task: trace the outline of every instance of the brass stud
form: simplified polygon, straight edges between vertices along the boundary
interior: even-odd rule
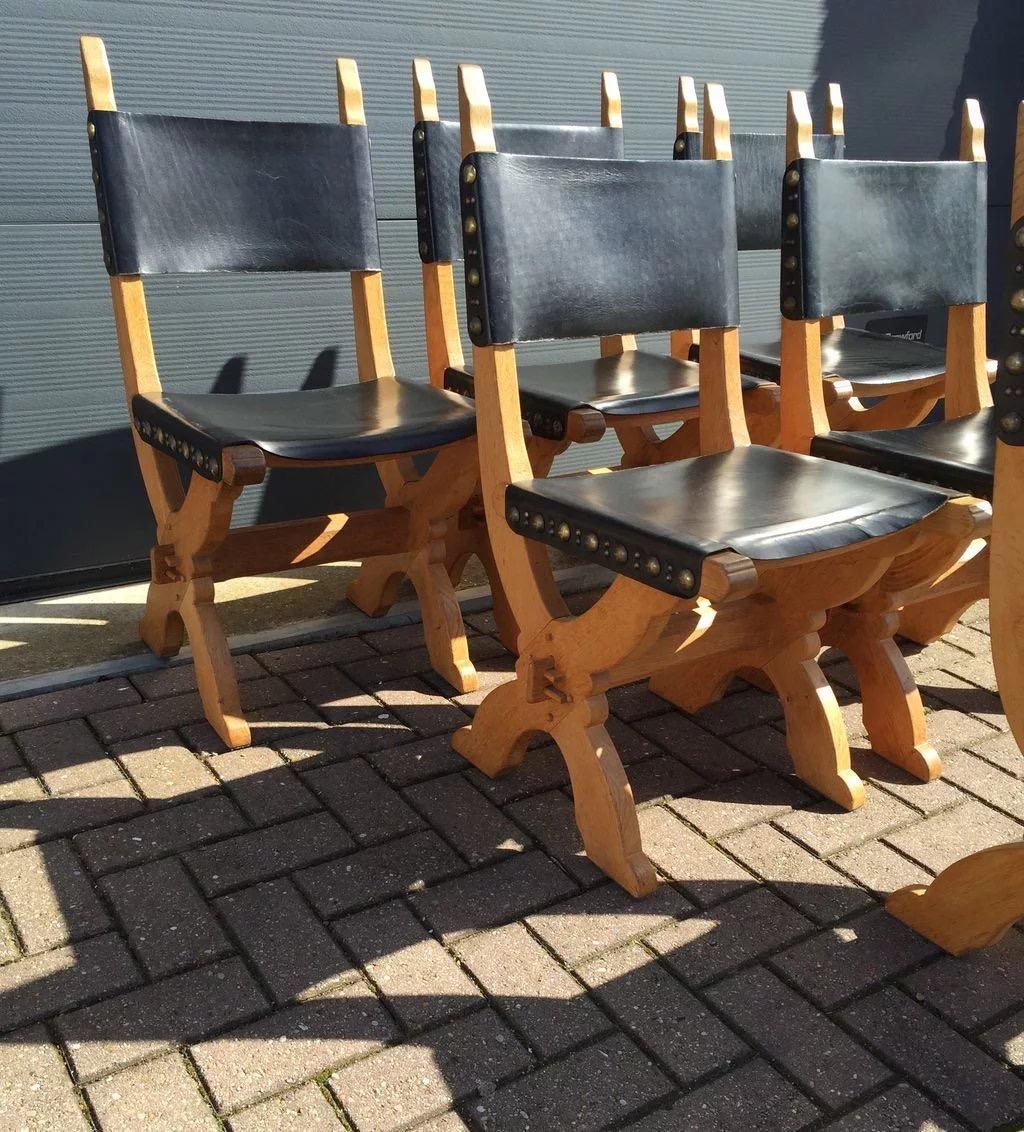
[[[87,127],[87,133],[90,138],[94,137],[96,130],[95,123],[90,121]]]
[[[478,286],[480,282],[480,274],[478,270],[474,268],[470,268],[467,274],[467,281],[470,286]]]
[[[419,243],[419,251],[422,256],[427,256],[429,252],[428,244],[424,241]]]
[[[1020,431],[1023,422],[1020,413],[1012,412],[1003,416],[1000,420],[1000,427],[1004,432],[1013,433]]]
[[[426,219],[427,213],[427,208],[425,204],[420,204],[417,208],[417,215],[419,219]]]
[[[655,577],[659,575],[661,571],[661,565],[659,559],[653,556],[647,559],[645,563],[645,570],[650,576]]]
[[[466,235],[474,235],[477,231],[477,222],[475,218],[471,216],[469,216],[464,219],[463,228]]]
[[[628,559],[628,552],[626,547],[622,544],[616,544],[616,545],[613,551],[613,557],[616,562],[625,563]]]
[[[507,517],[510,524],[518,524],[520,517],[520,513],[518,508],[514,506],[510,506],[507,512]]]
[[[418,165],[415,170],[415,179],[420,182],[424,182],[426,178],[426,173],[424,168]]]
[[[587,550],[591,552],[596,552],[599,546],[599,540],[597,535],[592,532],[586,534],[584,541],[584,545]]]
[[[414,133],[415,141],[422,143],[425,139],[425,130],[421,127],[417,127]]]
[[[784,268],[788,271],[792,271],[796,270],[798,263],[796,256],[790,255],[785,258],[783,262]]]
[[[1024,248],[1024,226],[1020,226],[1014,234],[1014,241],[1017,246]]]
[[[791,169],[786,173],[785,182],[788,187],[794,187],[800,183],[800,172],[796,169]]]
[[[799,217],[797,213],[791,212],[786,215],[785,222],[787,228],[791,230],[796,229],[799,225]]]
[[[1017,374],[1024,370],[1024,356],[1019,352],[1013,352],[1007,356],[1004,363],[1007,371],[1014,374]]]
[[[92,174],[92,178],[94,183],[98,184],[100,179],[98,171],[94,170]]]
[[[474,183],[477,177],[477,170],[475,166],[471,164],[467,164],[463,169],[462,175],[464,183],[470,184]]]
[[[678,577],[678,582],[680,587],[685,590],[691,590],[695,584],[695,577],[692,571],[685,569],[679,572]]]
[[[1017,311],[1024,311],[1024,289],[1012,292],[1010,299],[1010,304],[1013,309]]]
[[[686,139],[681,137],[674,143],[674,152],[678,154],[684,153],[686,148]]]
[[[545,525],[545,520],[543,515],[538,512],[534,512],[530,519],[530,526],[536,531],[542,531]]]
[[[563,522],[558,525],[557,534],[560,540],[567,541],[571,538],[571,528],[568,523]]]
[[[471,335],[479,335],[482,331],[483,327],[481,319],[474,317],[469,319],[468,325],[469,331]]]
[[[211,475],[215,478],[219,477],[219,473],[220,471],[218,462],[212,457],[208,461],[208,469]]]
[[[782,311],[791,312],[795,310],[797,305],[796,299],[792,296],[786,296],[782,302]]]

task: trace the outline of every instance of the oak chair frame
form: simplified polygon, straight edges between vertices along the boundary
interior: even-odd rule
[[[933,640],[949,630],[965,609],[985,593],[989,560],[985,541],[990,529],[991,507],[981,500],[964,497],[949,502],[946,525],[927,546],[917,546],[912,555],[899,557],[857,601],[832,608],[821,638],[846,654],[858,676],[866,731],[874,751],[925,782],[941,775],[942,762],[928,738],[921,695],[894,638],[896,633]],[[832,431],[821,376],[820,320],[782,318],[782,447],[798,452],[809,453],[815,437]],[[984,304],[950,308],[950,341],[947,385],[953,405],[965,413],[969,404],[981,407],[991,396],[986,372],[983,335]],[[805,93],[793,90],[788,95],[787,130],[787,162],[814,158],[811,121]],[[964,114],[977,129],[975,106]],[[976,152],[981,148],[981,137],[975,137]]]
[[[984,849],[950,865],[927,885],[911,885],[893,892],[885,903],[888,911],[954,956],[997,943],[1015,922],[1024,918],[1024,842],[1015,842]],[[998,688],[1014,739],[1024,749],[1024,603],[1024,445],[1005,443],[997,433],[991,547],[991,615],[992,649]],[[1018,106],[1010,219],[1012,228],[1024,220],[1024,101]],[[1019,345],[1007,334],[1004,348],[1002,381],[1020,380],[1006,364],[1007,355],[1019,351]],[[1000,421],[1001,432],[1008,423],[1020,430],[1021,414],[1016,411],[1016,420]]]
[[[572,781],[576,818],[588,857],[635,897],[651,892],[657,884],[654,868],[643,852],[631,788],[606,727],[608,689],[649,677],[650,689],[687,712],[719,698],[734,674],[753,668],[762,671],[778,691],[784,707],[789,746],[798,776],[847,810],[864,803],[864,785],[851,768],[848,744],[836,697],[815,661],[828,606],[857,598],[893,565],[960,521],[955,510],[944,507],[915,526],[842,549],[758,564],[730,550],[705,558],[697,597],[686,598],[652,589],[622,574],[588,611],[573,617],[557,590],[545,546],[511,529],[506,518],[505,492],[508,485],[534,477],[520,411],[515,347],[512,343],[473,347],[483,496],[495,556],[520,632],[516,678],[487,694],[471,723],[453,736],[454,747],[487,776],[501,775],[520,763],[534,733],[550,734],[566,760]],[[702,332],[700,452],[724,452],[750,443],[741,397],[737,327]],[[496,148],[482,71],[465,64],[458,69],[463,153],[493,152]],[[704,157],[730,161],[728,114],[722,87],[710,83],[705,90]]]
[[[197,681],[207,719],[227,746],[247,746],[252,736],[241,707],[236,674],[225,634],[214,604],[217,581],[374,555],[401,553],[420,601],[428,651],[434,668],[461,692],[475,690],[479,682],[469,656],[460,610],[445,568],[447,529],[476,488],[478,469],[474,436],[441,447],[429,471],[420,477],[408,452],[384,459],[304,461],[279,458],[249,443],[224,448],[217,481],[193,475],[186,491],[175,459],[145,442],[132,421],[132,438],[157,527],[146,606],[139,628],[141,639],[161,658],[178,654],[187,635],[192,649]],[[326,467],[375,462],[387,494],[384,508],[229,529],[232,507],[244,487],[261,483],[268,467]],[[161,389],[141,275],[111,275],[109,279],[127,401],[138,395],[160,395]],[[380,270],[350,272],[359,380],[385,381],[395,379],[387,330]],[[79,44],[89,110],[117,110],[112,78],[103,40],[83,35]],[[365,125],[362,92],[354,60],[336,60],[340,122],[347,125]]]

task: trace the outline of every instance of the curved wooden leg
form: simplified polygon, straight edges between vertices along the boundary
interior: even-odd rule
[[[431,525],[431,538],[409,564],[409,575],[420,603],[425,640],[432,667],[460,693],[472,692],[479,687],[479,678],[470,659],[462,615],[445,563],[444,521],[438,521]]]
[[[397,600],[399,590],[409,571],[411,556],[407,553],[381,556],[363,560],[356,577],[349,585],[346,592],[346,599],[369,617],[383,617]]]
[[[178,654],[184,643],[185,628],[180,611],[184,589],[181,583],[157,581],[155,576],[148,587],[145,611],[139,622],[139,634],[144,643],[158,656],[168,658]]]
[[[991,543],[991,605],[992,651],[996,677],[1004,709],[1013,735],[1019,746],[1024,746],[1024,447],[1000,442],[996,445],[996,464],[993,529]]]
[[[488,777],[496,777],[508,772],[522,761],[530,739],[536,733],[551,733],[558,718],[568,710],[568,705],[556,704],[547,699],[536,702],[527,701],[519,678],[496,688],[487,694],[477,710],[472,723],[456,731],[452,737],[453,748]]]
[[[998,942],[1012,924],[1024,916],[1024,843],[1017,842],[982,850],[952,864],[926,886],[909,886],[892,893],[886,902],[886,910],[951,954],[958,955]]]
[[[724,664],[716,664],[713,657],[695,663],[691,662],[667,668],[651,676],[648,684],[649,690],[683,711],[692,714],[721,699],[737,669],[737,663],[734,659]]]
[[[220,620],[214,606],[214,584],[209,577],[194,579],[186,585],[180,609],[193,654],[197,683],[208,722],[229,747],[249,746],[250,730],[242,712],[235,669]]]
[[[787,729],[787,742],[797,775],[819,792],[847,810],[857,809],[864,801],[864,784],[851,768],[848,742],[835,694],[815,660],[820,644],[817,634],[809,634],[794,642],[763,666],[782,701]]]
[[[490,585],[492,601],[492,610],[500,642],[512,655],[518,655],[519,645],[519,627],[494,557],[489,537],[485,526],[481,524],[477,532],[475,552],[483,567]]]
[[[604,724],[608,714],[607,698],[600,694],[578,704],[558,722],[552,733],[567,764],[572,784],[576,819],[588,857],[600,868],[635,898],[654,892],[657,885],[655,870],[643,851],[632,792],[617,752]]]
[[[928,739],[923,705],[918,687],[904,658],[892,638],[898,619],[894,613],[868,614],[840,608],[830,613],[824,639],[839,646],[851,662],[859,681],[865,727],[873,750],[880,756],[904,769],[921,781],[932,781],[942,773],[942,763],[933,745]]]
[[[926,599],[903,607],[899,616],[899,633],[918,644],[926,645],[940,638],[953,629],[965,611],[984,595],[968,590],[960,590],[955,592]]]

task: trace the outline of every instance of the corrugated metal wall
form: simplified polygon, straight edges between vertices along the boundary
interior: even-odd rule
[[[371,134],[392,342],[400,373],[423,372],[422,325],[410,165],[410,59],[421,52],[433,60],[444,116],[456,117],[455,63],[468,58],[484,65],[496,114],[506,120],[597,121],[600,72],[614,67],[621,78],[629,156],[668,157],[673,136],[675,79],[681,70],[723,82],[737,129],[781,128],[787,86],[813,87],[816,113],[825,81],[838,78],[846,91],[849,149],[853,155],[935,158],[949,151],[954,104],[964,93],[965,59],[986,70],[1002,36],[978,37],[978,27],[998,28],[1018,5],[1009,0],[921,0],[900,4],[838,0],[705,0],[699,3],[517,0],[502,4],[425,0],[417,5],[307,0],[6,0],[0,20],[4,57],[0,78],[0,591],[81,584],[101,575],[116,576],[145,557],[153,530],[128,439],[113,324],[95,217],[76,42],[79,32],[100,33],[107,42],[120,107],[138,111],[284,119],[336,119],[333,57],[352,54],[360,64]],[[347,284],[333,276],[159,278],[148,285],[158,359],[165,386],[192,391],[287,388],[354,379]],[[238,507],[238,518],[280,518],[377,498],[373,472],[279,473]],[[744,258],[743,303],[745,326],[767,328],[776,320],[776,257],[759,253]],[[579,450],[576,455],[603,461],[607,453]]]

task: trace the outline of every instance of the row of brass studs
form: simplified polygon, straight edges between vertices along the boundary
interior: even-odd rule
[[[192,465],[202,473],[214,479],[220,478],[220,467],[218,459],[213,456],[208,456],[186,440],[179,440],[168,431],[136,416],[133,420],[136,431],[148,442],[165,450],[176,458]]]
[[[798,229],[800,225],[800,218],[798,208],[798,188],[801,178],[800,170],[792,168],[785,173],[784,180],[783,209],[782,266],[783,271],[782,288],[799,288],[800,284],[798,270],[800,265]],[[788,294],[781,299],[781,309],[784,314],[792,315],[797,312],[799,305],[798,298],[793,294]]]
[[[631,553],[625,544],[601,537],[594,531],[584,531],[580,528],[571,526],[568,522],[547,518],[540,512],[533,512],[511,505],[506,512],[510,526],[528,527],[538,534],[546,533],[564,543],[570,543],[587,551],[613,561],[621,567],[631,563],[636,572],[645,574],[652,579],[663,576],[667,583],[672,584],[675,567],[670,563],[663,565],[659,558],[637,549]],[[689,593],[695,585],[695,574],[688,569],[682,569],[675,575],[675,582],[681,590]]]
[[[1024,417],[1017,409],[1012,409],[999,417],[999,427],[1002,432],[1012,434],[1019,433],[1024,425]],[[1002,368],[1006,374],[1017,376],[1024,373],[1024,354],[1019,350],[1013,350],[1003,359]],[[1015,314],[1024,313],[1024,288],[1016,288],[1011,291],[1009,298],[1009,306]],[[1016,397],[1024,396],[1024,385],[1013,386],[1008,384],[1003,387],[1003,396]],[[1024,224],[1016,229],[1013,236],[1015,248],[1024,251]],[[1010,325],[1009,334],[1016,336],[1024,336],[1024,326],[1018,324]],[[1024,269],[1024,265],[1018,263],[1014,265],[1014,274],[1020,274]]]
[[[475,210],[477,199],[473,187],[477,179],[477,170],[474,164],[465,163],[461,170],[461,180],[463,187],[461,194],[463,216],[462,220],[468,330],[472,339],[484,332],[484,307],[481,286],[482,279],[480,251],[478,238],[478,222],[471,210]]]
[[[99,156],[95,141],[96,127],[94,122],[89,121],[87,127],[92,167],[92,178],[94,183],[97,203],[97,208],[103,251],[103,262],[109,274],[115,275],[111,235],[108,228],[106,208],[100,172]]]
[[[425,145],[426,132],[423,126],[417,125],[414,130],[413,139],[414,172],[415,182],[415,193],[417,209],[418,249],[422,261],[428,263],[433,261],[430,227],[428,220],[429,212],[427,193],[427,183]]]

